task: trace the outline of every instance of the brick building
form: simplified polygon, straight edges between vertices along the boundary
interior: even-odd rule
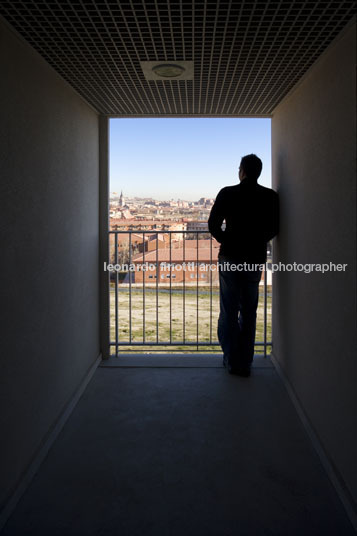
[[[183,246],[170,249],[168,248],[156,249],[143,254],[141,253],[136,255],[132,258],[132,262],[135,266],[135,283],[142,283],[145,277],[145,283],[153,283],[158,279],[159,283],[166,283],[170,281],[177,283],[184,281],[188,283],[209,283],[212,272],[212,281],[217,281],[217,272],[216,268],[218,259],[218,243],[212,239],[212,248],[209,244],[210,240],[186,240]]]

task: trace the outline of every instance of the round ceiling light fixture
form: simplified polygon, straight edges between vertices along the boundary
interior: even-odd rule
[[[152,71],[158,76],[165,78],[175,78],[181,75],[185,72],[185,68],[177,64],[162,64],[152,67]]]

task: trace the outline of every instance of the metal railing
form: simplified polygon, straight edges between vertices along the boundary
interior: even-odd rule
[[[203,352],[220,351],[219,341],[212,336],[216,331],[219,309],[219,283],[217,267],[219,245],[207,231],[158,230],[132,231],[109,231],[110,261],[110,303],[110,347],[114,349],[113,355],[118,356],[120,352],[188,351]],[[268,285],[266,270],[260,286],[257,322],[257,337],[263,338],[255,342],[256,352],[261,352],[266,357],[268,348],[271,347],[271,284]]]

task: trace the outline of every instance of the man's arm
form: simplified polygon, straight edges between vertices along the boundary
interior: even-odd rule
[[[212,207],[208,221],[208,227],[210,232],[215,239],[220,243],[224,240],[224,231],[222,231],[221,227],[225,217],[224,189],[219,192],[217,196],[214,204]]]

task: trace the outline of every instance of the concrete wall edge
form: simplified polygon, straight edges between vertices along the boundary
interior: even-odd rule
[[[99,259],[100,319],[99,317],[101,351],[103,359],[109,359],[110,355],[110,302],[109,304],[110,289],[109,272],[105,273],[103,269],[103,265],[109,258],[109,232],[110,228],[109,213],[110,192],[109,163],[110,139],[110,122],[108,117],[100,114],[99,119],[99,238]]]
[[[22,496],[26,491],[52,446],[68,420],[102,360],[102,356],[100,353],[95,362],[91,365],[77,389],[65,406],[43,439],[38,449],[29,465],[23,474],[15,489],[0,514],[0,533],[13,512]]]
[[[272,351],[270,358],[278,374],[299,417],[301,422],[311,441],[313,447],[318,457],[341,502],[354,529],[357,533],[357,510],[353,499],[344,481],[326,452],[306,413],[290,382],[284,370]]]

